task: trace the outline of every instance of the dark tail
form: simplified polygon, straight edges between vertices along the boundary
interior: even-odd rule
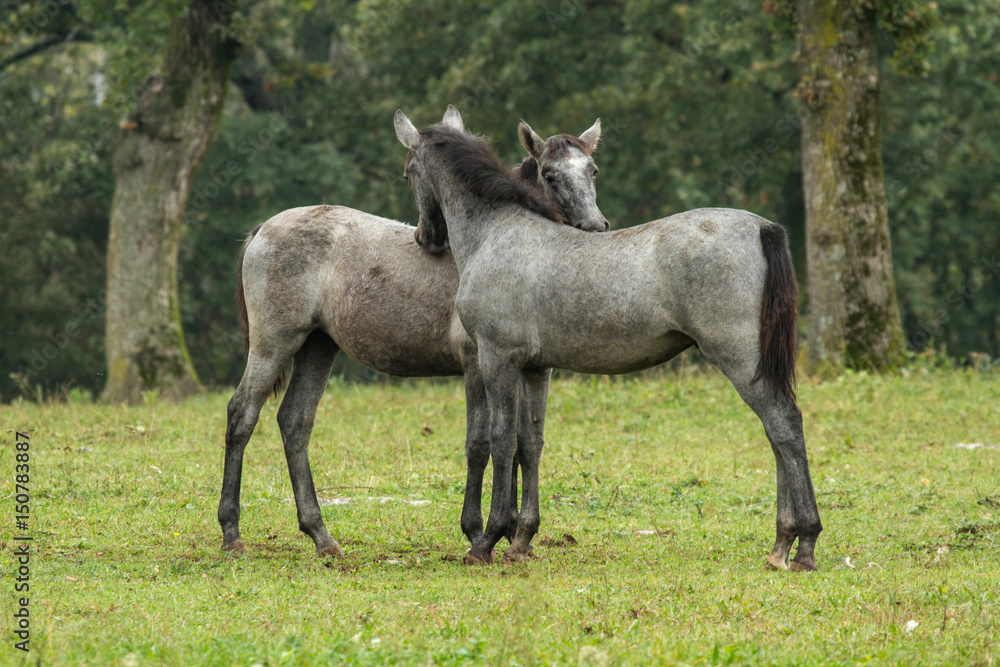
[[[236,296],[240,322],[244,338],[245,352],[249,352],[250,347],[249,334],[249,325],[244,291],[243,282],[243,265],[244,255],[247,247],[261,228],[263,223],[250,231],[239,252],[237,268],[237,287]],[[286,370],[282,369],[272,389],[272,395],[277,398],[285,386],[287,377]]]
[[[785,229],[778,224],[770,223],[762,226],[760,232],[763,253],[768,265],[763,292],[760,321],[760,358],[753,382],[764,379],[774,392],[775,396],[781,395],[794,400],[795,396],[796,323],[798,298],[798,291]]]

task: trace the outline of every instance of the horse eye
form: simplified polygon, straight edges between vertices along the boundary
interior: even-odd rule
[[[599,169],[595,167],[592,174],[592,177],[596,178],[599,172]]]

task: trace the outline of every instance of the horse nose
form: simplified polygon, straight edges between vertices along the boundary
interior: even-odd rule
[[[449,243],[447,239],[443,243],[439,243],[421,233],[422,229],[419,225],[414,233],[414,237],[417,244],[423,249],[429,253],[435,255],[445,252],[449,247]]]

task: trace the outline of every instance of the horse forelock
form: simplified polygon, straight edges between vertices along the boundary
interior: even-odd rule
[[[508,203],[516,204],[554,221],[565,224],[566,220],[559,209],[540,195],[525,179],[523,171],[520,175],[512,175],[502,164],[486,137],[471,134],[440,125],[435,125],[419,130],[425,145],[435,147],[441,154],[450,172],[486,204],[493,205]]]
[[[590,155],[592,151],[590,146],[578,137],[563,133],[551,137],[545,142],[551,156],[557,159],[567,154],[570,148],[577,148],[586,155]]]

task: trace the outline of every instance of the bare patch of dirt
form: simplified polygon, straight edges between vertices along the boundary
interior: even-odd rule
[[[539,546],[546,547],[565,548],[578,546],[578,541],[573,536],[567,533],[564,533],[561,539],[557,540],[552,538],[540,538],[537,542]]]

